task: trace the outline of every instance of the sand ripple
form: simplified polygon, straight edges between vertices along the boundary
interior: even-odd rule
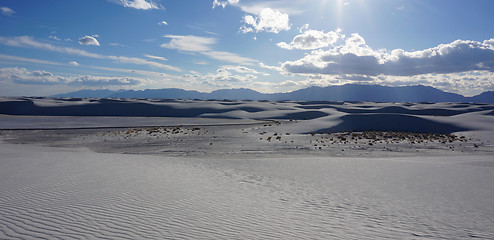
[[[494,168],[436,161],[386,160],[324,159],[303,158],[297,159],[245,160],[206,160],[133,155],[99,154],[81,150],[64,150],[23,145],[1,144],[0,149],[0,239],[342,239],[455,239],[476,238],[493,239],[494,206],[493,202],[494,190],[491,185]]]

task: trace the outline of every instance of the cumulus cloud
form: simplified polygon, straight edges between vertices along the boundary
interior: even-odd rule
[[[494,90],[494,73],[485,71],[467,71],[469,72],[442,74],[427,74],[412,76],[392,76],[382,75],[375,77],[373,83],[382,85],[393,86],[400,86],[421,84],[422,85],[431,86],[447,92],[453,92],[461,94],[465,96],[473,96],[489,90]]]
[[[214,0],[213,3],[213,4],[212,8],[215,9],[216,7],[220,7],[224,8],[228,5],[236,5],[241,1],[239,0],[232,0],[222,1]]]
[[[282,70],[282,68],[277,66],[273,66],[267,65],[261,62],[258,65],[262,68],[268,69],[270,70],[277,71],[281,72]]]
[[[11,9],[7,7],[1,7],[0,10],[3,15],[10,16],[16,12]]]
[[[305,26],[300,29],[300,31],[303,31],[302,34],[295,36],[291,43],[281,42],[277,44],[278,47],[291,50],[294,49],[308,50],[312,50],[327,47],[335,44],[339,40],[344,38],[345,36],[341,33],[341,29],[337,29],[336,31],[331,31],[326,33],[323,31],[304,29],[309,26]]]
[[[41,85],[74,85],[97,86],[131,85],[136,85],[140,84],[142,80],[134,78],[124,77],[106,77],[85,75],[81,76],[70,76],[72,77],[57,76],[49,72],[42,70],[29,71],[25,68],[19,68],[16,67],[12,68],[0,68],[0,78],[4,81],[11,81],[18,84]]]
[[[67,63],[70,65],[75,66],[79,66],[79,63],[75,61],[71,61]]]
[[[76,55],[90,58],[101,59],[107,59],[120,62],[141,65],[146,65],[152,67],[160,68],[175,71],[182,71],[181,69],[173,66],[168,65],[139,58],[120,56],[104,55],[73,48],[56,46],[48,43],[42,43],[35,40],[31,37],[27,36],[23,36],[19,37],[15,37],[11,38],[4,37],[0,37],[0,43],[8,46],[19,47],[25,47],[41,49],[56,52],[73,55]]]
[[[86,36],[79,38],[79,41],[78,41],[80,45],[89,45],[100,46],[100,44],[97,39],[96,40],[97,35],[93,36]]]
[[[157,9],[162,8],[161,6],[157,4],[152,1],[140,0],[120,0],[121,4],[125,7],[128,7],[136,9],[144,10]]]
[[[165,25],[165,26],[169,24],[165,21],[162,21],[157,24],[161,25]]]
[[[203,84],[216,87],[228,88],[235,87],[243,87],[247,84],[251,83],[258,78],[256,75],[258,72],[252,69],[247,68],[242,66],[238,66],[224,65],[226,66],[221,66],[213,73],[208,73],[203,75],[195,73],[196,74],[185,74],[181,77],[184,79],[197,81]]]
[[[423,74],[432,74],[455,73],[469,71],[480,70],[494,72],[494,40],[490,39],[483,42],[473,41],[458,40],[448,44],[442,44],[438,46],[420,51],[408,52],[400,49],[396,49],[391,51],[383,50],[375,50],[368,46],[360,35],[356,34],[349,36],[343,45],[335,46],[327,50],[315,50],[305,56],[301,59],[294,61],[288,61],[282,64],[282,68],[285,72],[303,74],[325,74],[329,75],[352,74],[375,76],[380,75],[405,76],[411,76]]]
[[[191,52],[196,52],[204,55],[216,60],[230,62],[238,64],[242,64],[251,65],[257,61],[249,58],[240,56],[234,53],[223,51],[218,51],[214,50],[213,45],[217,43],[217,38],[195,36],[189,35],[185,36],[175,35],[166,35],[167,38],[171,38],[171,41],[168,43],[163,43],[161,47],[182,51]]]
[[[245,15],[243,19],[244,25],[240,29],[241,33],[256,32],[260,32],[264,31],[267,32],[278,33],[281,31],[285,31],[290,30],[291,27],[289,23],[289,16],[287,13],[283,13],[278,10],[273,9],[269,8],[264,8],[256,15]]]
[[[298,28],[298,29],[300,33],[304,33],[305,31],[309,30],[309,24],[304,24],[303,26]]]

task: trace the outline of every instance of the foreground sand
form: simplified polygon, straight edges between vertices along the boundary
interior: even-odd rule
[[[98,153],[87,149],[38,146],[31,144],[14,144],[2,143],[0,147],[0,239],[9,239],[343,239],[490,239],[494,238],[493,224],[494,216],[494,161],[491,155],[462,156],[378,157],[341,157],[286,154],[282,156],[238,155],[172,157],[165,153],[157,155],[136,154]],[[128,145],[124,150],[119,147],[117,151],[135,151]]]
[[[6,239],[324,239],[439,239],[494,238],[494,177],[494,120],[492,105],[469,104],[317,103],[273,102],[221,102],[187,101],[158,103],[181,110],[173,113],[176,117],[116,116],[51,116],[0,115],[0,199],[0,239]],[[67,106],[70,111],[77,101],[39,99],[36,106]],[[199,116],[183,118],[201,109]],[[437,129],[439,133],[429,133],[431,129]]]

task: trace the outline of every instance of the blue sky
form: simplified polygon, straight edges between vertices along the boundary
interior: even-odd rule
[[[227,88],[249,88],[263,92],[286,92],[310,86],[324,86],[350,83],[375,84],[394,86],[422,84],[465,95],[474,95],[494,88],[494,0],[461,1],[445,0],[275,0],[268,1],[248,0],[88,0],[83,1],[49,0],[0,0],[0,96],[49,95],[83,89],[123,89],[180,88],[207,92]]]

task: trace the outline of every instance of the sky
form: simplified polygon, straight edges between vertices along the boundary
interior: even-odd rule
[[[430,86],[449,92],[470,96],[494,89],[494,1],[486,0],[227,0],[0,0],[0,96],[44,96],[86,89],[144,89],[177,88],[207,92],[219,89],[248,88],[266,93],[291,91],[311,86],[323,86],[347,84],[376,84],[390,86],[423,85]]]

